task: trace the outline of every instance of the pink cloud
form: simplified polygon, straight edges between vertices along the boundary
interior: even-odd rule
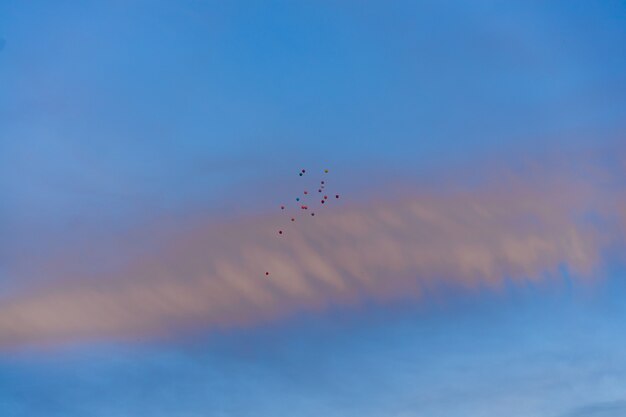
[[[626,202],[614,177],[601,170],[591,169],[581,176],[560,168],[533,168],[533,175],[518,177],[496,169],[497,179],[471,188],[453,187],[432,191],[406,189],[404,195],[391,199],[373,198],[368,202],[327,208],[316,217],[291,223],[285,214],[243,219],[225,224],[213,224],[210,219],[194,217],[179,225],[167,225],[162,228],[180,227],[180,233],[166,234],[154,225],[149,235],[170,237],[108,272],[92,272],[73,266],[70,256],[47,265],[49,275],[62,277],[46,285],[28,289],[0,301],[0,346],[5,347],[98,339],[140,339],[168,335],[183,327],[213,328],[256,325],[304,310],[318,310],[334,304],[352,305],[368,298],[387,303],[398,298],[413,298],[417,303],[425,290],[444,283],[467,288],[499,288],[505,281],[542,280],[555,275],[563,264],[576,276],[590,278],[602,267],[604,250],[616,244],[626,229]],[[115,259],[134,251],[122,241],[103,243],[93,249],[106,258]],[[604,227],[586,220],[590,212],[607,219]],[[286,231],[280,238],[275,232],[280,227]]]

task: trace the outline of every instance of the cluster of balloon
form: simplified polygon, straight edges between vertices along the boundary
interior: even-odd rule
[[[301,197],[299,196],[294,199],[299,204],[299,208],[298,212],[309,209],[309,204],[304,204],[300,203]],[[321,193],[325,190],[326,184],[325,180],[320,180],[318,187],[318,192]],[[328,200],[328,195],[323,195],[323,197],[319,203],[325,205]],[[308,198],[309,194],[307,190],[304,189],[302,199],[304,200]],[[306,174],[306,170],[302,169],[298,174],[301,178]],[[293,213],[290,216],[290,221],[296,223],[296,218]],[[278,235],[285,235],[284,230],[280,229],[282,230],[278,230]],[[286,205],[284,204],[280,206],[280,210],[286,210]],[[310,211],[310,216],[314,217],[316,212]],[[264,275],[268,276],[271,274],[267,270]],[[324,168],[324,173],[328,174],[329,170]],[[339,194],[335,194],[335,198],[338,199],[340,198]]]

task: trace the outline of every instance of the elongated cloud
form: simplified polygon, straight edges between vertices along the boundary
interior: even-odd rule
[[[194,218],[181,225],[182,232],[107,272],[80,272],[59,261],[48,273],[69,275],[48,285],[30,289],[0,301],[0,347],[108,338],[129,339],[167,335],[181,328],[220,328],[261,323],[304,310],[323,309],[330,305],[358,303],[364,299],[385,301],[407,297],[419,300],[425,289],[445,285],[498,288],[506,280],[542,280],[565,266],[577,276],[589,277],[602,265],[604,251],[620,239],[626,226],[626,206],[614,177],[592,171],[585,176],[543,170],[539,176],[522,178],[511,175],[473,187],[425,191],[410,190],[393,199],[372,198],[369,202],[324,208],[315,218],[303,218],[292,224],[282,216],[269,215],[215,226],[207,219]],[[112,258],[125,251],[123,241],[116,244],[103,244],[96,250]],[[275,233],[280,227],[285,231],[281,237]]]

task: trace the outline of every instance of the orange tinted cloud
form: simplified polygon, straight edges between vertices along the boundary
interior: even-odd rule
[[[81,274],[59,262],[55,264],[66,276],[46,286],[30,289],[0,301],[0,345],[4,347],[96,339],[132,339],[168,335],[183,327],[216,328],[258,324],[304,310],[315,310],[338,304],[349,305],[369,298],[385,302],[402,297],[418,301],[424,290],[444,283],[469,288],[482,287],[497,288],[506,280],[544,280],[564,265],[577,276],[589,277],[603,265],[603,251],[624,235],[626,205],[603,175],[582,176],[544,171],[534,178],[499,175],[499,180],[473,187],[428,191],[409,191],[393,199],[373,199],[367,203],[324,208],[316,217],[290,223],[282,216],[257,217],[214,226],[206,219],[190,219],[179,234],[106,274]],[[112,256],[124,248],[124,244],[103,244],[97,250]],[[603,225],[588,220],[591,212],[607,220]],[[277,228],[284,228],[284,236],[276,235]]]

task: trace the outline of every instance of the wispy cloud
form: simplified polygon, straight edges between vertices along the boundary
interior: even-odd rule
[[[607,402],[590,404],[585,406],[579,407],[561,416],[562,417],[618,417],[626,415],[626,401],[615,401],[611,402]]]
[[[211,223],[211,219],[193,218],[180,225],[181,232],[109,272],[78,273],[68,260],[48,267],[48,274],[66,276],[44,287],[30,289],[0,301],[0,347],[101,338],[142,338],[168,334],[182,327],[224,327],[253,325],[305,310],[323,309],[330,305],[358,303],[365,299],[383,301],[404,298],[419,300],[426,289],[443,285],[497,289],[506,280],[543,280],[565,267],[574,275],[588,278],[603,264],[604,251],[624,235],[626,205],[618,192],[623,190],[614,176],[588,168],[582,176],[556,167],[530,170],[536,175],[517,176],[496,171],[498,180],[483,182],[470,188],[450,187],[435,191],[409,191],[394,199],[378,199],[326,209],[317,216],[290,224],[281,216],[271,215],[222,224]],[[124,242],[101,243],[97,253],[113,259],[126,251]],[[286,231],[280,238],[275,232],[281,227]],[[160,225],[150,232],[158,236]]]

